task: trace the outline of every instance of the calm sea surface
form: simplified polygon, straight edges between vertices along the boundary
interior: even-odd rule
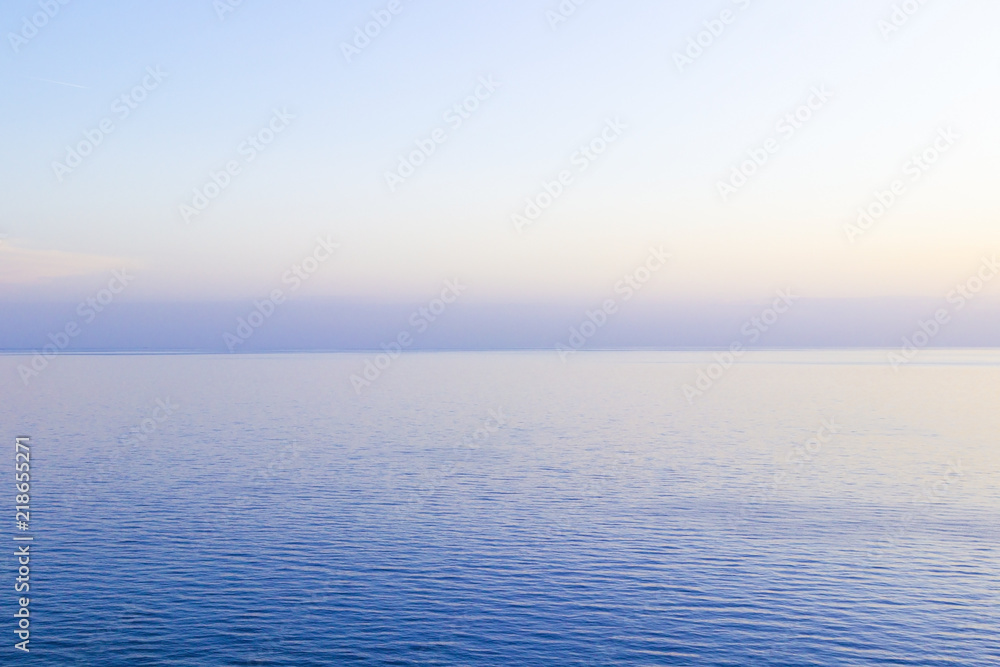
[[[31,357],[0,356],[0,433],[7,462],[0,467],[7,510],[0,602],[0,665],[35,665],[998,665],[1000,660],[1000,351],[924,352],[913,362],[893,371],[883,351],[754,353],[720,375],[709,353],[578,353],[563,363],[555,353],[413,353],[397,359],[357,395],[350,380],[371,356],[348,354],[245,356],[58,356],[25,388],[15,369]],[[31,435],[31,655],[15,651],[14,436]],[[704,392],[687,400],[681,388],[700,381]]]

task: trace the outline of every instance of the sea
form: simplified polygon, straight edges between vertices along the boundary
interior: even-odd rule
[[[56,355],[36,374],[21,378],[31,355],[0,355],[0,429],[5,513],[0,579],[0,664],[48,666],[637,665],[1000,665],[1000,350],[925,350],[902,361],[883,350],[757,351],[736,359],[711,351],[450,352],[223,355]],[[30,437],[30,522],[15,523],[15,437]],[[15,592],[20,567],[15,549],[30,544],[30,592]],[[17,648],[21,597],[29,598],[29,652]]]

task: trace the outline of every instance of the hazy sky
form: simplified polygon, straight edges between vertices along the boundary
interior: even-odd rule
[[[649,284],[642,298],[741,301],[768,300],[777,288],[791,287],[805,297],[942,297],[1000,246],[995,178],[1000,100],[1000,4],[989,0],[926,2],[892,34],[883,35],[895,3],[879,0],[674,2],[589,0],[555,24],[559,0],[349,2],[244,2],[224,13],[226,0],[182,0],[158,3],[13,0],[0,9],[0,73],[3,158],[0,177],[0,299],[76,301],[109,281],[111,269],[129,268],[137,276],[121,299],[136,301],[202,301],[256,298],[281,285],[286,270],[312,253],[320,235],[340,245],[293,297],[336,297],[385,302],[418,301],[437,295],[445,278],[461,278],[470,302],[600,301],[622,276],[645,261],[649,246],[663,246],[673,259]],[[903,184],[887,212],[851,243],[844,228],[897,179]],[[751,152],[768,160],[725,202],[718,188]],[[511,217],[546,190],[563,192],[519,234]],[[419,142],[436,148],[402,183],[385,178]],[[181,214],[214,174],[228,186],[197,215]],[[359,28],[390,15],[392,21],[346,56]],[[78,164],[66,152],[97,132],[105,136]],[[941,152],[925,171],[906,163],[937,142]],[[677,59],[699,35],[705,46],[686,62]],[[464,117],[448,111],[477,93]],[[812,102],[793,125],[781,119]],[[219,177],[231,161],[239,173]],[[602,154],[578,152],[590,142]]]

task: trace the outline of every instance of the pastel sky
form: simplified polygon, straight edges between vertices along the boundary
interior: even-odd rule
[[[341,248],[295,295],[391,303],[426,300],[451,276],[469,285],[468,302],[536,303],[598,300],[655,245],[673,255],[668,269],[651,282],[643,298],[723,302],[767,300],[777,288],[792,287],[805,297],[940,297],[1000,247],[1000,206],[995,185],[1000,99],[1000,4],[989,0],[927,2],[887,37],[878,22],[891,20],[894,3],[882,0],[655,2],[648,0],[589,0],[553,26],[559,0],[296,2],[245,1],[219,16],[223,1],[48,3],[59,10],[33,33],[24,24],[41,11],[38,1],[14,0],[0,8],[0,110],[3,151],[0,178],[0,301],[76,301],[108,281],[112,269],[128,268],[138,276],[122,299],[147,303],[253,299],[280,285],[284,271],[310,254],[319,236],[333,238]],[[885,215],[851,243],[844,228],[898,178],[904,187]],[[572,178],[551,206],[519,233],[511,219],[566,169]],[[188,222],[179,210],[232,160],[240,167],[221,194]],[[445,140],[393,192],[385,176],[438,128]],[[725,203],[717,184],[766,145],[778,147]],[[70,172],[53,166],[104,122],[112,131]],[[949,128],[954,142],[915,180],[903,170]],[[347,60],[343,48],[374,13],[392,20]],[[830,91],[793,133],[778,130],[779,120],[811,100],[813,89]],[[579,149],[601,135],[609,120],[617,123],[615,139],[581,171]],[[282,127],[250,162],[244,141],[269,127]],[[482,98],[459,124],[445,112],[478,90]],[[715,28],[701,54],[680,65],[675,55]]]

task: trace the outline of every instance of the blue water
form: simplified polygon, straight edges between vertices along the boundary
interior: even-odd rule
[[[895,372],[880,352],[794,352],[749,354],[690,404],[681,393],[713,359],[702,353],[578,353],[564,364],[554,352],[404,354],[358,397],[348,378],[363,370],[365,355],[181,356],[59,356],[25,389],[14,370],[26,357],[0,356],[0,435],[12,461],[14,435],[32,435],[31,656],[14,651],[13,548],[2,562],[3,665],[1000,665],[1000,352],[927,352]],[[175,407],[161,422],[152,418],[158,400]],[[13,493],[12,466],[3,465],[3,488]]]

